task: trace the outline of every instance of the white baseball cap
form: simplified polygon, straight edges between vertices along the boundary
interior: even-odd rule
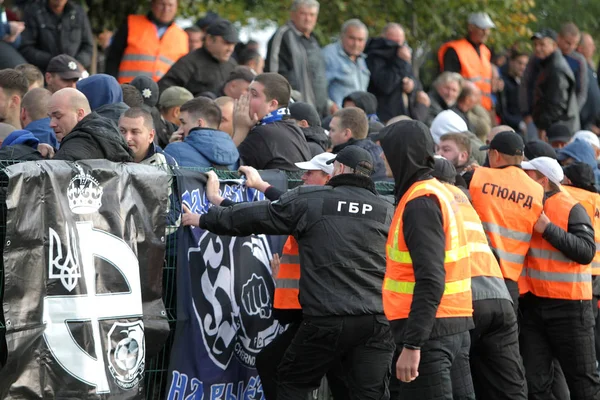
[[[539,172],[546,177],[552,182],[559,186],[564,178],[564,174],[563,170],[557,160],[553,159],[549,157],[539,157],[532,160],[522,162],[521,167],[525,170],[535,170]]]
[[[333,163],[331,164],[327,164],[327,161],[334,159],[336,156],[335,154],[324,152],[313,157],[310,161],[294,163],[297,167],[303,170],[319,170],[324,172],[329,175],[333,174],[334,167]]]
[[[580,130],[574,134],[570,141],[571,142],[576,141],[574,140],[579,139],[585,141],[597,149],[600,149],[600,140],[596,134],[588,130]]]
[[[488,14],[483,12],[473,13],[469,15],[468,22],[469,24],[473,24],[481,29],[488,29],[496,27]]]

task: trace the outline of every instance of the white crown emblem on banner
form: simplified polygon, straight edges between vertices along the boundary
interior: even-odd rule
[[[85,173],[81,167],[77,165],[79,172],[75,177],[71,179],[70,183],[67,190],[67,195],[71,211],[76,214],[90,214],[95,212],[101,207],[102,203],[101,199],[103,194],[103,188],[99,185],[98,181],[89,174]]]

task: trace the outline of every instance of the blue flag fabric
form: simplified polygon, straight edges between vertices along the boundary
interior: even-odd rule
[[[285,329],[272,315],[274,284],[271,274],[270,261],[272,254],[281,250],[284,238],[277,236],[254,235],[247,237],[235,237],[219,236],[198,228],[182,227],[178,233],[177,292],[177,322],[171,356],[166,396],[168,400],[200,399],[211,400],[264,400],[261,383],[255,368],[256,355]],[[197,172],[180,171],[177,182],[181,201],[193,212],[203,214],[210,206],[204,191],[205,175]],[[222,196],[237,202],[250,202],[264,200],[264,195],[253,189],[248,189],[238,181],[221,182]]]

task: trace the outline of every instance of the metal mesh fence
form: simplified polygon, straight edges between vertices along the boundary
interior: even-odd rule
[[[177,316],[176,303],[176,282],[177,248],[176,235],[171,235],[173,240],[167,242],[163,273],[163,299],[166,310],[171,332],[161,351],[155,356],[146,361],[145,386],[146,399],[152,400],[163,399],[168,381],[168,369],[170,358],[170,351],[174,335]],[[5,201],[8,178],[5,172],[5,168],[16,163],[12,161],[0,160],[0,201],[1,205],[0,216],[0,235],[5,238],[6,226],[6,208]],[[302,184],[302,172],[288,172],[288,187],[292,189]],[[381,195],[389,195],[393,193],[393,183],[387,182],[376,182],[376,188]],[[237,172],[220,170],[214,170],[221,180],[240,179],[241,175]],[[321,399],[328,397],[321,392],[327,392],[326,386],[322,386],[321,390],[313,392],[310,399]],[[4,338],[4,321],[0,317],[0,338]],[[0,275],[0,299],[3,287],[4,271]],[[186,168],[200,172],[206,172],[210,169]],[[0,244],[0,250],[3,250],[4,239]]]

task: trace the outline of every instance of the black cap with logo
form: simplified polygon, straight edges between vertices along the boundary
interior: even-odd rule
[[[497,134],[492,140],[489,145],[480,146],[480,150],[486,150],[491,149],[496,150],[501,153],[506,155],[513,156],[519,156],[523,155],[524,149],[524,144],[523,140],[520,135],[512,131],[505,131]]]
[[[71,80],[80,79],[82,74],[77,60],[70,56],[66,54],[61,54],[52,58],[49,63],[46,69],[46,72],[59,74],[60,78],[67,80]]]
[[[206,33],[212,36],[221,36],[226,42],[233,43],[239,43],[239,37],[238,33],[236,29],[230,21],[223,19],[218,19],[211,24],[207,27]]]
[[[341,150],[336,156],[335,158],[328,161],[325,163],[330,164],[336,161],[355,170],[355,172],[361,174],[369,176],[374,172],[373,161],[371,154],[366,150],[355,145],[349,145]]]
[[[549,38],[555,41],[557,40],[557,33],[553,30],[548,28],[544,28],[537,32],[536,32],[532,35],[531,40],[538,39]]]

